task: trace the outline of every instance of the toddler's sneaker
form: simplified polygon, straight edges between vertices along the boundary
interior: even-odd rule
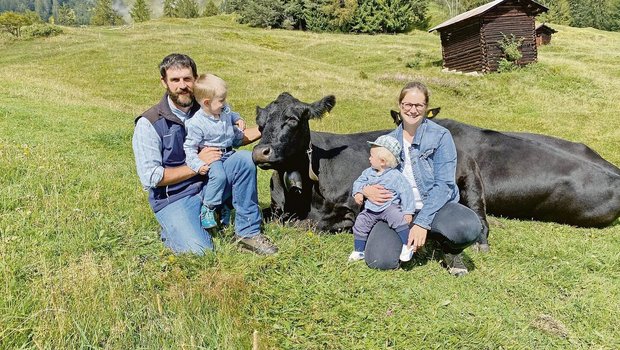
[[[213,210],[209,208],[205,205],[204,204],[201,208],[200,219],[201,225],[203,229],[209,229],[214,227],[218,225],[215,219],[214,210]]]
[[[363,260],[365,256],[364,257],[364,252],[354,251],[349,255],[348,260],[348,262],[352,262],[356,261]]]
[[[400,261],[405,262],[409,261],[412,259],[413,253],[413,247],[409,249],[408,250],[407,245],[403,245],[401,251],[400,258],[399,256]]]

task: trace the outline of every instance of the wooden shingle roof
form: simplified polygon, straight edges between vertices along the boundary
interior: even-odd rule
[[[486,4],[473,9],[458,15],[430,29],[429,32],[441,29],[447,27],[465,20],[471,18],[481,15],[508,0],[495,0]],[[526,4],[526,6],[530,7],[535,15],[548,11],[548,8],[534,1],[530,0],[518,0]]]

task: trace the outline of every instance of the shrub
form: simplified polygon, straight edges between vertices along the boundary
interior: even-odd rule
[[[32,38],[39,37],[49,37],[58,35],[63,33],[63,29],[58,26],[53,25],[45,23],[36,23],[29,26],[24,27],[22,32],[23,36]]]
[[[32,20],[28,16],[14,12],[5,12],[0,15],[0,25],[8,32],[16,37],[21,37],[21,28],[28,25],[33,24]]]
[[[518,67],[518,62],[523,56],[520,50],[522,44],[525,38],[516,39],[515,35],[511,33],[509,37],[502,33],[502,40],[498,41],[499,46],[503,53],[504,53],[505,57],[498,61],[498,72],[507,72],[513,70]]]

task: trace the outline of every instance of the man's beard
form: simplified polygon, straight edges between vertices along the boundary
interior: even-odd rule
[[[189,94],[181,94],[173,92],[168,88],[167,90],[170,98],[178,107],[188,107],[192,106],[193,102],[193,95],[190,89],[186,89],[181,91],[184,92],[189,92]]]

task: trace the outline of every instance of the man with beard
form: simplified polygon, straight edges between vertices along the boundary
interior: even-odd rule
[[[185,164],[185,154],[183,145],[186,134],[185,123],[200,107],[193,97],[193,86],[197,76],[196,64],[189,56],[175,53],[165,57],[159,66],[162,86],[167,90],[160,102],[145,112],[137,118],[132,143],[139,178],[144,188],[149,191],[149,202],[157,220],[162,228],[162,242],[176,253],[190,253],[201,254],[206,250],[213,250],[213,243],[209,232],[202,229],[200,222],[201,194],[207,177],[196,173]],[[227,179],[224,199],[232,197],[232,203],[235,209],[235,240],[241,248],[261,254],[268,255],[276,253],[277,249],[261,232],[261,216],[257,195],[256,169],[249,151],[241,150],[233,154],[225,163],[224,169]],[[221,157],[221,150],[216,148],[205,148],[199,152],[200,159],[209,164]],[[244,144],[250,143],[261,137],[257,128],[247,128],[245,132]]]

